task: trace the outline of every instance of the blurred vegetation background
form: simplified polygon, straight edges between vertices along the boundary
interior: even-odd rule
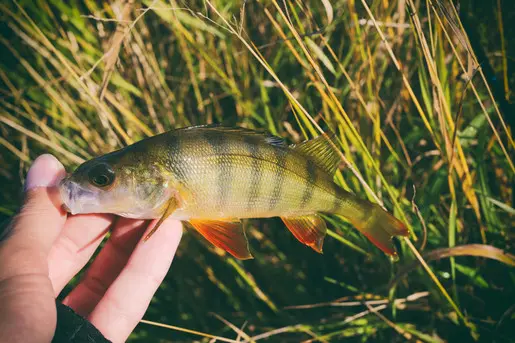
[[[337,132],[343,163],[335,179],[349,191],[383,204],[412,228],[411,241],[398,241],[400,261],[391,261],[341,218],[327,217],[330,231],[321,256],[297,242],[278,219],[250,220],[246,223],[255,260],[240,262],[208,245],[190,230],[185,234],[170,272],[143,319],[173,327],[164,328],[148,323],[139,324],[130,342],[258,342],[418,341],[425,342],[509,342],[515,337],[514,206],[514,146],[513,138],[515,73],[515,7],[511,0],[312,0],[196,0],[92,1],[9,0],[1,3],[0,106],[0,215],[6,220],[18,210],[25,174],[33,158],[45,152],[56,154],[70,171],[84,160],[168,129],[196,124],[217,123],[265,129],[293,143],[319,135],[321,129]]]

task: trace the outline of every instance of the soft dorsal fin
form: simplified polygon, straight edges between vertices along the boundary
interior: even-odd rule
[[[335,149],[338,145],[336,142],[336,137],[334,133],[330,134],[324,134],[315,138],[292,146],[293,149],[311,158],[320,167],[331,175],[334,175],[341,159]]]
[[[198,232],[214,245],[228,252],[235,257],[239,259],[253,259],[252,254],[250,253],[247,239],[245,235],[243,227],[240,221],[203,220],[196,220],[192,219],[189,222]]]

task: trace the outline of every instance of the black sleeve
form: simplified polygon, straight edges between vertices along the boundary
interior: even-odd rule
[[[107,343],[111,342],[104,337],[97,328],[84,318],[76,313],[69,307],[56,300],[57,316],[57,324],[55,333],[52,342],[55,343],[59,343],[63,342],[70,343]]]

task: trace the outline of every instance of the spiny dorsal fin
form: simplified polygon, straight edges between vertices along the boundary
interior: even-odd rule
[[[334,175],[340,162],[340,158],[334,147],[339,146],[336,142],[336,137],[334,133],[330,134],[323,134],[311,140],[308,140],[292,146],[293,149],[309,157],[315,161],[319,167],[326,171],[331,175]]]
[[[191,219],[189,222],[198,232],[214,245],[228,252],[235,257],[239,259],[253,259],[252,255],[249,250],[248,242],[242,225],[240,221],[203,220],[197,220]]]
[[[184,128],[184,130],[204,130],[212,132],[218,132],[228,134],[234,134],[242,136],[249,136],[253,137],[257,140],[262,140],[267,143],[274,146],[281,147],[288,147],[285,141],[282,137],[275,136],[265,131],[260,130],[256,130],[235,126],[223,126],[219,124],[209,124],[207,125],[202,125]]]

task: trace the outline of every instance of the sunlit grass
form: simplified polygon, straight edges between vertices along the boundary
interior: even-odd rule
[[[51,2],[43,1],[0,4],[6,33],[0,40],[3,47],[0,74],[0,143],[2,147],[0,175],[2,186],[0,213],[10,215],[17,209],[20,183],[31,160],[43,152],[53,152],[70,169],[89,158],[172,128],[205,123],[218,123],[265,129],[294,143],[328,131],[336,132],[342,165],[335,178],[344,188],[387,208],[411,228],[410,241],[399,241],[400,262],[391,261],[341,218],[327,217],[330,231],[322,256],[299,244],[278,220],[247,220],[254,261],[239,262],[208,245],[191,231],[185,236],[171,271],[133,337],[133,341],[211,339],[223,341],[339,341],[353,336],[356,340],[394,341],[417,340],[430,342],[491,337],[504,338],[510,306],[504,299],[515,294],[514,256],[508,253],[514,211],[510,202],[514,170],[512,135],[451,2],[427,1],[243,1],[210,0],[193,2],[153,0],[108,3],[89,1]],[[169,329],[148,326],[154,321]],[[501,72],[507,73],[504,61]]]

